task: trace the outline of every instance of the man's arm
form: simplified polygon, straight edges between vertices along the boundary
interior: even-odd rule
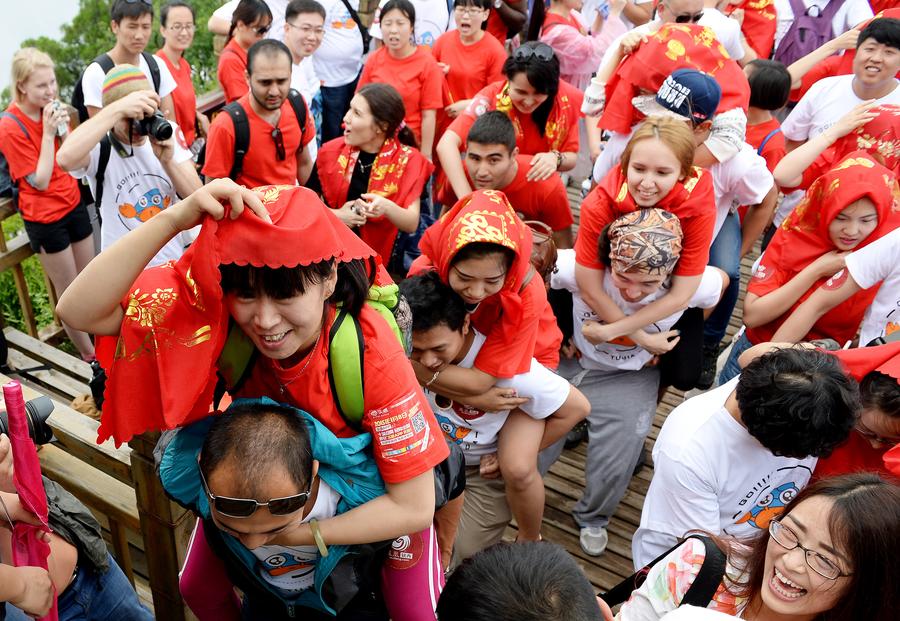
[[[742,224],[742,234],[741,257],[746,256],[751,250],[757,239],[759,239],[765,229],[772,220],[777,206],[778,190],[777,186],[773,185],[763,200],[758,204],[749,206],[747,213]]]
[[[795,343],[801,341],[823,315],[861,290],[860,286],[848,272],[845,279],[837,288],[830,288],[823,285],[818,288],[792,312],[775,333],[772,338],[773,341]]]
[[[305,185],[309,178],[313,168],[314,162],[310,153],[310,148],[308,143],[300,152],[297,157],[297,180],[300,185]]]
[[[491,10],[496,11],[506,25],[508,30],[518,32],[523,29],[527,18],[528,9],[527,0],[514,0],[510,2],[503,1],[498,9],[492,6]]]

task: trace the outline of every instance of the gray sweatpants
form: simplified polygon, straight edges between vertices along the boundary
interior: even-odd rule
[[[573,518],[582,527],[606,527],[626,491],[656,411],[659,373],[657,368],[646,368],[636,371],[601,371],[583,369],[577,360],[567,359],[562,361],[559,372],[584,394],[592,405],[588,420],[588,441],[585,471],[586,484],[583,495],[573,508]]]

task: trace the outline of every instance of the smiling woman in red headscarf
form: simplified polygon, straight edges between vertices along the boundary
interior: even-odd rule
[[[867,246],[900,225],[900,214],[897,210],[897,183],[892,173],[876,162],[866,152],[858,151],[850,154],[812,185],[801,202],[776,232],[748,286],[743,317],[747,329],[735,343],[728,361],[719,379],[720,384],[738,373],[737,357],[752,345],[772,340],[773,335],[794,310],[819,287],[839,287],[849,275],[843,268],[845,253]],[[803,340],[833,339],[842,344],[854,338],[867,308],[877,293],[877,287],[855,294],[819,318]]]
[[[339,517],[319,522],[321,537],[329,544],[355,544],[386,540],[430,528],[435,503],[433,467],[447,457],[448,449],[401,345],[386,321],[366,301],[376,263],[375,254],[305,187],[265,186],[256,194],[226,179],[216,180],[169,209],[160,221],[133,231],[103,253],[66,292],[59,302],[59,314],[95,334],[119,337],[111,364],[99,440],[111,437],[120,443],[139,433],[184,425],[209,414],[218,372],[229,375],[221,352],[234,333],[250,348],[251,358],[245,381],[232,391],[235,397],[271,396],[310,413],[341,438],[371,432],[374,456],[388,493]],[[330,332],[340,307],[358,322],[365,345],[362,376],[377,379],[364,384],[362,419],[355,424],[344,417],[328,382],[331,345]],[[180,261],[144,271],[145,264],[170,238],[203,222],[199,237]],[[305,526],[290,545],[316,545],[311,529]]]
[[[773,172],[777,184],[787,191],[797,188],[806,189],[837,162],[853,151],[865,151],[876,161],[893,172],[895,176],[900,172],[900,106],[889,104],[876,105],[868,102],[855,107],[825,131],[804,143],[786,155],[778,164]]]

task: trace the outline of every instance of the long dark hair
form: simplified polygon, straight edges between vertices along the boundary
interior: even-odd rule
[[[526,36],[526,41],[538,41],[542,30],[546,15],[547,9],[543,0],[539,2],[534,2],[531,12],[527,27]]]
[[[248,25],[252,24],[260,19],[267,18],[271,21],[273,18],[271,11],[264,0],[240,0],[232,15],[231,23],[227,38],[228,40],[232,39],[234,31],[238,22]]]
[[[398,141],[405,145],[417,148],[416,139],[411,129],[403,124],[405,116],[405,107],[401,96],[393,86],[383,83],[369,83],[356,92],[365,99],[375,122],[381,127],[387,137],[396,136]]]
[[[850,577],[844,594],[831,609],[818,615],[815,621],[849,621],[860,619],[871,621],[887,621],[895,619],[900,606],[900,592],[895,583],[900,573],[900,488],[896,481],[889,481],[874,473],[858,473],[822,479],[803,489],[785,508],[779,519],[783,519],[802,502],[812,497],[825,497],[833,502],[827,525],[834,544],[844,552],[850,562]],[[739,584],[729,585],[729,591],[736,595],[746,597],[749,606],[759,601],[764,575],[766,552],[770,537],[766,530],[752,544],[749,556],[745,555],[745,580]]]
[[[328,260],[304,266],[272,268],[264,266],[225,264],[219,266],[223,293],[236,293],[242,297],[255,297],[262,294],[274,299],[284,299],[304,294],[309,286],[321,282],[330,276],[335,268],[335,262]],[[375,271],[374,265],[371,261],[354,260],[337,264],[337,281],[335,290],[328,301],[333,304],[342,304],[352,315],[357,316],[366,301]]]
[[[547,95],[547,99],[532,112],[531,116],[538,129],[541,136],[545,135],[547,121],[551,111],[555,104],[556,96],[559,90],[560,74],[560,63],[554,52],[548,60],[542,60],[534,54],[534,50],[540,46],[550,48],[546,44],[538,42],[528,42],[519,47],[504,63],[503,72],[509,81],[521,73],[525,73],[528,81],[535,90],[539,93]]]

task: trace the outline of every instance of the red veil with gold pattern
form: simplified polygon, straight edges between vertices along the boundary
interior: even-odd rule
[[[207,215],[197,240],[179,260],[143,271],[123,301],[125,314],[118,338],[106,337],[105,352],[114,349],[108,343],[115,341],[114,354],[101,361],[109,376],[98,439],[99,443],[112,436],[117,444],[145,431],[170,429],[208,416],[216,381],[217,362],[228,332],[229,315],[220,285],[219,265],[230,264],[277,267],[294,267],[329,260],[340,262],[376,257],[374,251],[344,225],[309,189],[291,186],[263,186],[264,203],[272,219],[271,225],[246,209],[235,221],[227,218],[217,221]]]

